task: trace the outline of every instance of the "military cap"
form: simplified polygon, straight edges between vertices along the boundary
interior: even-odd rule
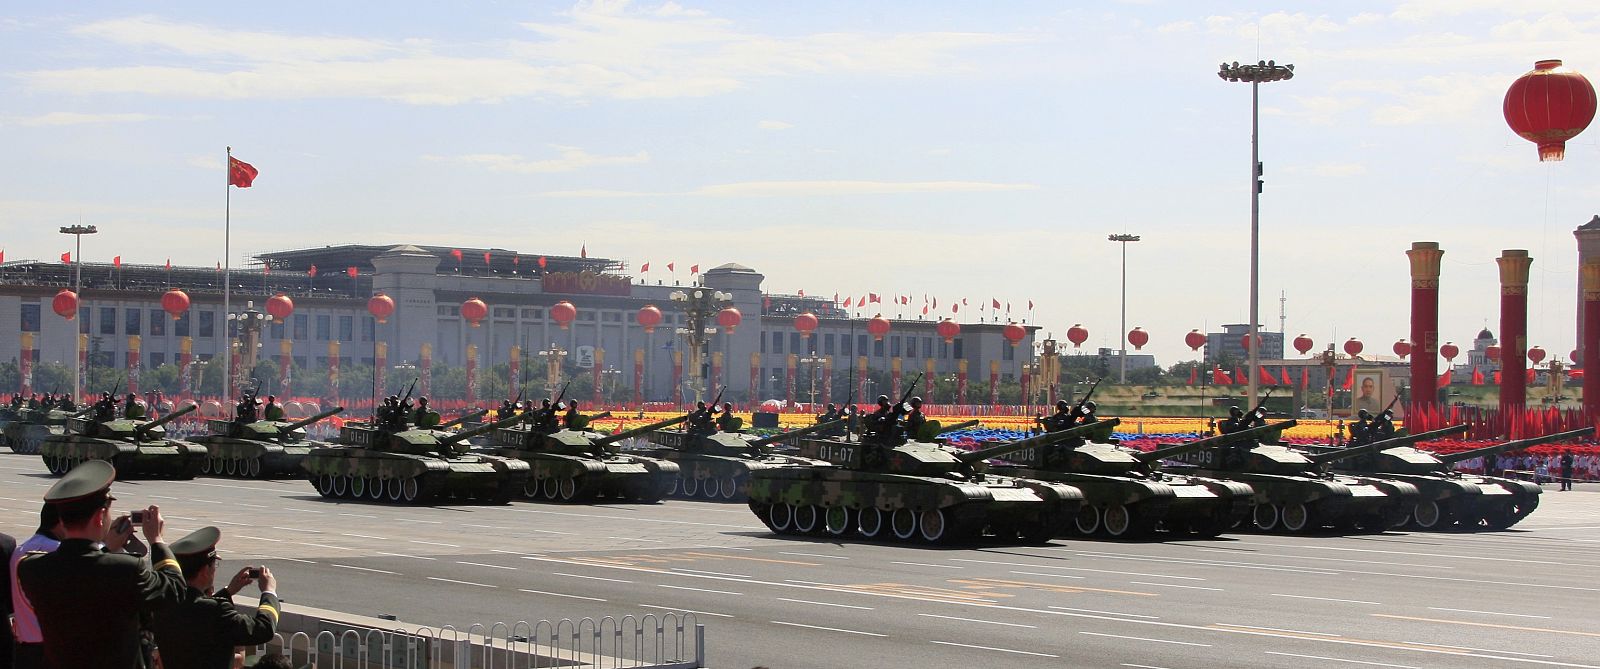
[[[215,548],[221,537],[221,532],[216,526],[205,526],[173,542],[169,546],[173,553],[181,560],[208,558],[215,555]]]
[[[88,460],[75,467],[52,486],[46,493],[44,501],[53,504],[73,502],[103,495],[108,491],[115,478],[115,469],[109,462],[102,460]]]

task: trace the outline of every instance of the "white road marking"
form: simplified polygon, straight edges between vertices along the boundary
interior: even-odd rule
[[[654,605],[640,605],[641,608],[655,609],[678,613],[693,613],[699,615],[705,615],[728,618],[735,617],[729,614],[716,613],[698,610],[680,608],[678,607],[669,607]]]
[[[1296,573],[1323,575],[1338,575],[1338,572],[1308,568],[1298,565],[1278,565],[1217,560],[1206,560],[1187,558],[1174,558],[1127,554],[1080,552],[1078,556],[1105,558],[1134,561],[1143,561],[1170,564],[1180,564],[1211,567],[1227,567]]]
[[[276,543],[280,543],[284,540],[246,535],[238,535],[239,538],[244,539],[264,541]]]
[[[778,553],[784,555],[831,559],[848,560],[851,558],[843,556],[822,555],[818,554],[797,552],[789,552],[781,551]]]
[[[930,643],[951,646],[1018,654],[1042,657],[1058,658],[1058,655],[1008,649],[941,641],[930,641]]]
[[[352,517],[358,517],[360,518],[375,519],[379,516],[371,515],[348,513],[341,512],[337,515]]]
[[[335,567],[370,572],[380,573],[392,575],[402,575],[396,572],[378,569],[332,563],[330,563],[330,566]]]
[[[363,538],[378,540],[388,541],[391,539],[384,537],[351,533],[344,533],[342,532],[338,534],[345,536]]]
[[[322,532],[318,530],[287,527],[274,526],[270,526],[270,528],[289,532],[313,534],[321,534]]]
[[[959,617],[920,613],[917,615],[924,617],[988,624],[1003,626],[1017,627],[1033,629],[1037,629],[1037,626],[1031,625],[992,621]]]
[[[1087,609],[1064,607],[1051,605],[1047,608],[1059,610],[1108,615],[1155,620],[1159,620],[1158,616],[1136,614],[1105,611]]]
[[[1283,547],[1305,549],[1373,553],[1428,557],[1437,557],[1466,560],[1475,560],[1534,564],[1548,566],[1564,566],[1586,568],[1600,568],[1598,564],[1556,562],[1552,561],[1479,556],[1421,553],[1373,549],[1310,545],[1293,545]]]
[[[1265,651],[1266,654],[1328,661],[1333,661],[1371,666],[1390,667],[1396,669],[1418,669],[1420,668],[1407,665],[1402,665],[1364,661],[1318,656],[1287,653],[1269,651]]]
[[[1180,580],[1203,581],[1208,580],[1200,577],[1177,576],[1171,575],[1131,572],[1060,566],[1039,564],[1006,562],[952,558],[952,561],[991,564],[1007,566],[1025,567],[1037,569],[1051,569],[1100,573],[1146,577],[1166,578]]]
[[[1261,630],[1299,634],[1304,634],[1331,637],[1341,637],[1342,635],[1336,634],[1298,630],[1280,628],[1266,627],[1219,622],[1214,624],[1239,628]]]
[[[698,588],[683,586],[678,586],[663,584],[658,584],[658,587],[673,589],[684,590],[716,594],[736,596],[742,596],[742,593]]]
[[[534,594],[561,597],[578,599],[591,601],[604,602],[608,600],[599,598],[551,592],[526,589],[518,589],[522,592]]]
[[[817,626],[790,622],[778,621],[768,621],[773,624],[797,627],[820,630],[829,631],[876,637],[887,637],[887,634],[874,633],[854,630]]]
[[[1555,656],[1522,652],[1497,650],[1476,648],[1439,644],[1427,644],[1417,643],[1413,645],[1429,645],[1444,648],[1450,648],[1468,651],[1472,651],[1494,653],[1500,653],[1510,655],[1520,655],[1532,657],[1546,658],[1550,658]]]
[[[225,502],[212,500],[196,499],[190,499],[191,502],[205,504],[222,505],[226,504]]]
[[[1432,610],[1469,613],[1478,614],[1528,618],[1545,619],[1551,619],[1551,616],[1521,614],[1461,609],[1437,607],[1427,607]]]
[[[1207,644],[1167,640],[1139,637],[1127,636],[1084,631],[1078,633],[1087,635],[1153,642],[1181,645],[1204,647],[1211,647],[1211,644]]]
[[[514,567],[488,564],[462,561],[455,562],[462,565],[475,566],[500,569],[505,570],[517,570],[518,568]]]
[[[527,531],[548,534],[569,535],[574,533],[569,532],[565,532],[549,530],[531,529]]]
[[[1151,665],[1143,665],[1139,664],[1121,663],[1120,666],[1133,668],[1138,669],[1169,669],[1164,667],[1159,667]]]
[[[701,570],[690,569],[686,568],[676,567],[672,571],[694,574],[704,574],[731,578],[744,579],[753,578],[748,575]]]
[[[964,567],[951,565],[943,565],[923,563],[896,561],[891,561],[890,564],[895,564],[911,566],[954,569],[961,569]]]
[[[402,522],[432,524],[442,524],[442,521],[438,521],[407,518],[398,518],[397,521]]]
[[[436,558],[417,555],[398,554],[380,551],[373,551],[377,554],[387,556],[408,558],[424,560],[435,560]]]
[[[622,537],[608,536],[607,539],[630,541],[637,541],[657,543],[665,543],[665,541],[661,540],[646,539],[637,537]]]
[[[276,556],[261,554],[254,554],[257,556],[267,559],[288,561],[309,564],[318,564],[313,561],[295,558]]]
[[[456,548],[460,548],[460,546],[458,545],[446,543],[433,542],[418,540],[408,540],[412,543],[445,547]]]
[[[758,523],[747,525],[739,525],[672,520],[637,516],[613,516],[534,509],[510,508],[510,511],[536,514],[557,515],[610,520],[619,520],[663,524],[674,524],[750,530],[758,528],[765,529],[764,525]]]
[[[1074,575],[1058,574],[1049,574],[1043,573],[1011,570],[1010,574],[1047,577],[1053,578],[1074,579],[1085,579],[1086,577]]]
[[[1256,555],[1285,558],[1299,560],[1311,560],[1341,562],[1347,562],[1370,565],[1404,566],[1424,568],[1436,570],[1452,570],[1456,568],[1451,566],[1400,562],[1391,562],[1310,556],[1286,555],[1271,553],[1252,553]],[[1204,548],[1200,548],[1196,551],[1221,553],[1232,555],[1238,555],[1237,550],[1228,550]]]
[[[818,605],[833,607],[846,608],[862,610],[876,610],[872,607],[831,603],[806,600],[783,598],[775,598],[780,601]]]
[[[1271,593],[1270,596],[1323,601],[1328,601],[1369,605],[1382,605],[1382,603],[1369,601],[1331,598],[1275,593]]]
[[[550,572],[554,575],[585,579],[624,583],[633,583],[632,581],[592,576],[581,575],[558,572]]]
[[[1225,591],[1221,588],[1206,587],[1164,583],[1142,582],[1136,581],[1132,581],[1129,583],[1134,584],[1161,587],[1165,587],[1214,591]]]
[[[488,588],[497,588],[498,586],[473,582],[456,580],[429,576],[428,579],[437,581],[453,583]]]
[[[500,526],[483,525],[479,524],[464,523],[463,526],[484,529],[489,529],[506,530],[511,528]]]
[[[305,546],[338,550],[345,551],[349,551],[354,550],[349,548],[321,544],[304,542],[295,542],[301,545]]]
[[[180,500],[180,498],[167,496],[157,495],[151,494],[153,495],[149,495],[150,498],[159,499],[176,500],[174,501]]]
[[[316,510],[300,509],[289,507],[283,507],[279,510],[294,512],[317,514],[321,514],[325,512]]]
[[[263,505],[250,504],[239,502],[234,502],[233,505],[237,506],[253,508],[270,508],[269,506]]]

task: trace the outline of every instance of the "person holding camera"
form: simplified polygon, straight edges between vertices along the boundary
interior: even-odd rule
[[[17,564],[18,581],[37,618],[43,638],[44,666],[48,669],[76,669],[86,667],[146,667],[141,616],[181,603],[187,592],[180,566],[163,540],[164,520],[156,505],[113,521],[111,488],[116,470],[102,459],[81,463],[48,490],[44,500],[56,508],[63,540],[53,553],[30,553]],[[149,545],[149,562],[129,554],[106,552],[101,546],[112,534],[106,530],[136,518]]]
[[[195,531],[171,545],[187,581],[187,598],[183,603],[155,614],[151,627],[164,669],[226,669],[233,667],[237,647],[264,644],[274,638],[281,605],[275,593],[276,583],[271,571],[263,567],[247,567],[236,573],[223,591],[214,591],[214,582],[220,558],[215,549],[222,535],[218,528],[208,526]],[[253,616],[247,616],[235,608],[231,597],[253,581],[261,592],[259,604]]]

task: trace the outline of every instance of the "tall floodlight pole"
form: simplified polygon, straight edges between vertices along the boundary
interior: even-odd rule
[[[86,234],[97,234],[97,228],[93,225],[86,226],[81,225],[61,226],[58,231],[63,234],[69,234],[75,237],[73,293],[81,299],[81,237]],[[81,338],[74,333],[73,340],[75,345],[74,358],[74,386],[73,393],[75,403],[80,405],[85,401],[82,395],[83,377],[81,343]]]
[[[1261,61],[1253,65],[1241,65],[1237,62],[1221,64],[1218,74],[1220,78],[1233,82],[1251,82],[1252,100],[1251,151],[1251,231],[1249,332],[1248,337],[1249,382],[1248,391],[1252,405],[1258,396],[1259,354],[1260,341],[1259,334],[1259,196],[1262,190],[1261,177],[1264,173],[1259,157],[1259,84],[1285,80],[1294,77],[1294,65],[1278,65],[1273,61]]]
[[[1140,241],[1140,236],[1124,233],[1107,236],[1109,241],[1117,242],[1121,244],[1121,333],[1122,331],[1119,357],[1120,361],[1119,382],[1123,384],[1127,382],[1126,346],[1127,342],[1126,311],[1127,298],[1126,289],[1126,253],[1127,243]]]

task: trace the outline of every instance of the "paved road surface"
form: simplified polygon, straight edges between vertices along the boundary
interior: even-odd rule
[[[436,625],[693,611],[706,626],[711,667],[745,668],[984,666],[991,669],[1044,666],[1197,668],[1202,667],[1600,667],[1600,578],[1600,492],[1547,492],[1541,509],[1511,532],[1475,534],[1391,533],[1379,536],[1340,537],[1244,534],[1215,540],[1132,543],[1059,540],[1047,547],[928,548],[772,537],[743,505],[674,501],[656,505],[561,506],[520,502],[500,507],[398,507],[324,500],[304,481],[125,481],[117,485],[119,509],[158,503],[169,516],[172,536],[209,523],[224,528],[224,573],[243,563],[266,563],[278,574],[283,597],[294,603]],[[0,455],[0,532],[30,533],[48,479],[37,456]]]

